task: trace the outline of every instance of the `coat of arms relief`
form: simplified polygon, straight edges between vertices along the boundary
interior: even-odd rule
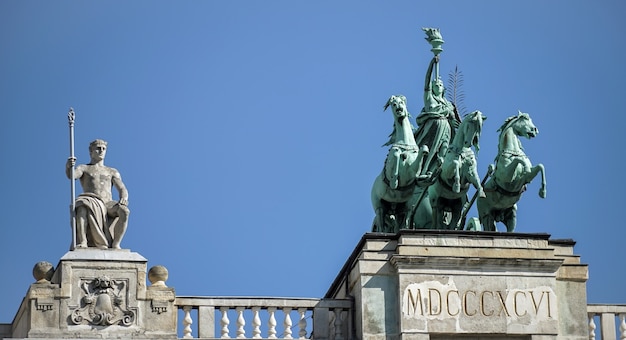
[[[80,325],[85,324],[105,326],[115,325],[130,326],[134,321],[136,316],[136,312],[129,310],[127,293],[128,283],[126,280],[113,280],[106,276],[102,276],[89,280],[84,280],[79,284],[84,293],[80,301],[80,307],[76,308],[72,311],[70,319],[73,324]]]

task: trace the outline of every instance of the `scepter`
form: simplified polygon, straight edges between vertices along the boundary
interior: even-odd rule
[[[72,160],[72,165],[70,171],[71,202],[70,207],[70,218],[72,233],[72,241],[71,245],[70,250],[74,250],[76,246],[76,227],[75,204],[75,178],[74,158],[75,160],[74,151],[74,126],[75,114],[73,108],[70,107],[68,114],[69,131],[70,143],[70,157]]]

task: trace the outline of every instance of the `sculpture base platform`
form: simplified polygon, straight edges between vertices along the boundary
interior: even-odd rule
[[[452,231],[408,230],[395,234],[370,233],[364,236],[326,295],[327,299],[354,297],[357,338],[365,340],[402,339],[481,339],[485,338],[538,339],[588,339],[586,307],[586,285],[588,269],[573,252],[574,241],[568,240],[551,240],[547,234],[528,234]]]
[[[70,251],[62,257],[50,280],[41,280],[31,285],[13,323],[12,338],[61,338],[102,339],[113,338],[136,339],[176,339],[176,324],[177,310],[174,305],[175,295],[174,289],[163,285],[146,287],[147,260],[139,254],[128,250],[117,250],[88,248]]]

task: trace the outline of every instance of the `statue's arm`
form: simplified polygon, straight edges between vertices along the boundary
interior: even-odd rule
[[[424,91],[424,100],[425,106],[432,101],[431,84],[432,80],[431,80],[433,68],[436,62],[437,64],[438,60],[438,55],[431,60],[431,61],[427,70],[425,78]]]
[[[128,192],[121,178],[121,176],[117,170],[114,170],[114,175],[113,173],[112,180],[113,184],[118,191],[119,195],[119,203],[123,205],[127,205],[128,203]]]
[[[66,175],[68,179],[71,179],[71,168],[75,165],[76,161],[76,157],[70,157],[67,159],[66,166]],[[82,176],[83,170],[82,166],[79,165],[79,166],[75,168],[74,173],[74,179],[78,179]]]

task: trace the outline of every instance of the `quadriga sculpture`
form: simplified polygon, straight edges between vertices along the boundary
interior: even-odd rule
[[[385,105],[384,110],[390,107],[394,118],[394,127],[389,140],[384,146],[392,145],[386,158],[383,170],[377,177],[373,185],[371,194],[372,204],[376,214],[373,224],[372,231],[377,232],[396,232],[407,227],[407,202],[411,197],[422,169],[423,162],[428,153],[428,147],[418,147],[413,134],[413,127],[410,121],[410,116],[406,106],[406,98],[401,95],[392,95]]]
[[[429,187],[428,195],[432,209],[433,229],[456,229],[462,225],[461,217],[463,208],[468,202],[467,193],[470,183],[475,187],[480,197],[485,197],[477,171],[477,164],[475,155],[472,146],[478,152],[480,148],[479,143],[483,122],[488,118],[479,111],[474,111],[464,117],[456,133],[452,142],[447,149],[442,166],[442,170],[434,184]],[[450,218],[444,218],[445,214],[450,214]]]
[[[477,205],[480,221],[485,231],[496,231],[496,222],[504,223],[508,232],[513,232],[516,226],[516,216],[517,204],[526,186],[541,172],[541,186],[539,192],[541,198],[546,198],[546,180],[544,167],[541,163],[534,166],[524,152],[518,136],[523,136],[529,139],[533,138],[538,134],[538,130],[527,113],[519,112],[517,116],[508,117],[498,131],[500,132],[498,148],[498,154],[495,160],[495,169],[492,176],[484,185],[485,197],[478,197]]]

